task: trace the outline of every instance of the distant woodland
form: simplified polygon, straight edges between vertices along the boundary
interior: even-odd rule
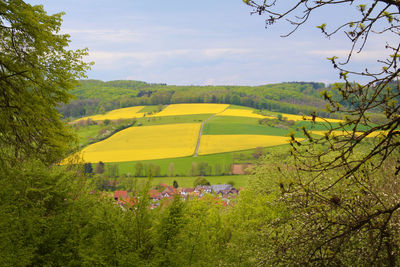
[[[74,118],[103,113],[110,110],[138,105],[151,105],[185,103],[222,103],[240,105],[265,110],[294,114],[308,114],[315,111],[317,115],[324,117],[337,118],[341,115],[329,113],[325,109],[326,103],[321,96],[323,91],[327,89],[323,83],[309,82],[296,82],[272,84],[257,86],[180,86],[161,84],[154,84],[138,81],[113,81],[105,82],[98,80],[83,80],[71,93],[77,97],[68,104],[63,105],[58,108],[61,114],[67,118]]]

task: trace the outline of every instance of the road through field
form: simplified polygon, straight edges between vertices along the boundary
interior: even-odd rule
[[[208,118],[203,121],[200,128],[200,131],[196,147],[194,155],[194,157],[197,157],[198,156],[198,152],[199,148],[202,135],[203,128],[205,123],[213,117],[220,113],[224,112],[227,108],[224,109],[224,110],[218,113],[214,114]]]

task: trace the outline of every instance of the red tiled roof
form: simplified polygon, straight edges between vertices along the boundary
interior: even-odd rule
[[[161,196],[160,192],[157,190],[150,190],[149,193],[150,197],[153,198],[160,198]]]
[[[123,199],[125,199],[129,197],[128,194],[128,192],[126,191],[115,191],[114,194],[114,199],[116,199],[117,197],[118,200]]]
[[[196,190],[193,188],[182,188],[182,191],[188,193],[193,192]]]

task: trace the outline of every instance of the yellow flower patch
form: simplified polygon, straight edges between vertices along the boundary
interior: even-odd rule
[[[85,117],[82,118],[75,121],[76,122],[83,120],[92,119],[90,120],[96,121],[111,120],[126,119],[143,117],[143,113],[138,113],[140,110],[144,108],[144,106],[133,106],[135,107],[130,107],[113,110],[103,115],[96,115]]]
[[[201,103],[199,104],[173,104],[169,105],[163,110],[162,111],[150,116],[176,116],[181,115],[202,114],[213,114],[221,112],[225,110],[229,105],[227,104],[211,104]]]
[[[82,150],[82,155],[85,162],[116,162],[171,158],[190,156],[194,153],[200,129],[200,123],[186,123],[184,124],[176,124],[136,127],[132,127],[119,132],[107,139],[89,146]]]
[[[291,137],[278,136],[256,135],[203,135],[201,139],[199,150],[199,154],[202,155],[242,150],[250,149],[258,147],[266,147],[280,145],[289,143]],[[296,139],[300,141],[304,139]]]
[[[348,132],[344,131],[332,131],[330,134],[330,136],[350,136],[354,133],[351,131]],[[375,137],[380,135],[384,135],[384,131],[378,131],[376,132],[371,133],[366,137]],[[327,131],[310,131],[310,133],[320,135],[324,135],[329,132]],[[355,132],[356,136],[359,136],[363,134],[363,132]]]
[[[282,113],[282,117],[289,119],[287,120],[299,121],[303,121],[305,117],[306,122],[307,121],[312,121],[312,117],[310,116],[295,115],[291,114],[286,114]],[[318,122],[326,122],[337,123],[342,122],[344,121],[336,119],[322,118],[316,118],[315,121]]]

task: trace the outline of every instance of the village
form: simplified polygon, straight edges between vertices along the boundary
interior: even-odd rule
[[[201,198],[207,195],[212,195],[215,197],[216,203],[226,206],[230,204],[230,200],[238,196],[242,188],[236,189],[232,185],[228,184],[204,185],[200,185],[193,188],[174,188],[174,186],[165,184],[160,184],[150,190],[149,191],[149,196],[151,200],[151,204],[149,208],[152,209],[159,207],[164,204],[172,200],[176,195],[180,196],[182,200],[187,200],[191,198]],[[113,198],[119,206],[125,209],[128,208],[132,208],[138,201],[137,197],[132,195],[132,193],[125,190],[118,190],[114,191]]]

